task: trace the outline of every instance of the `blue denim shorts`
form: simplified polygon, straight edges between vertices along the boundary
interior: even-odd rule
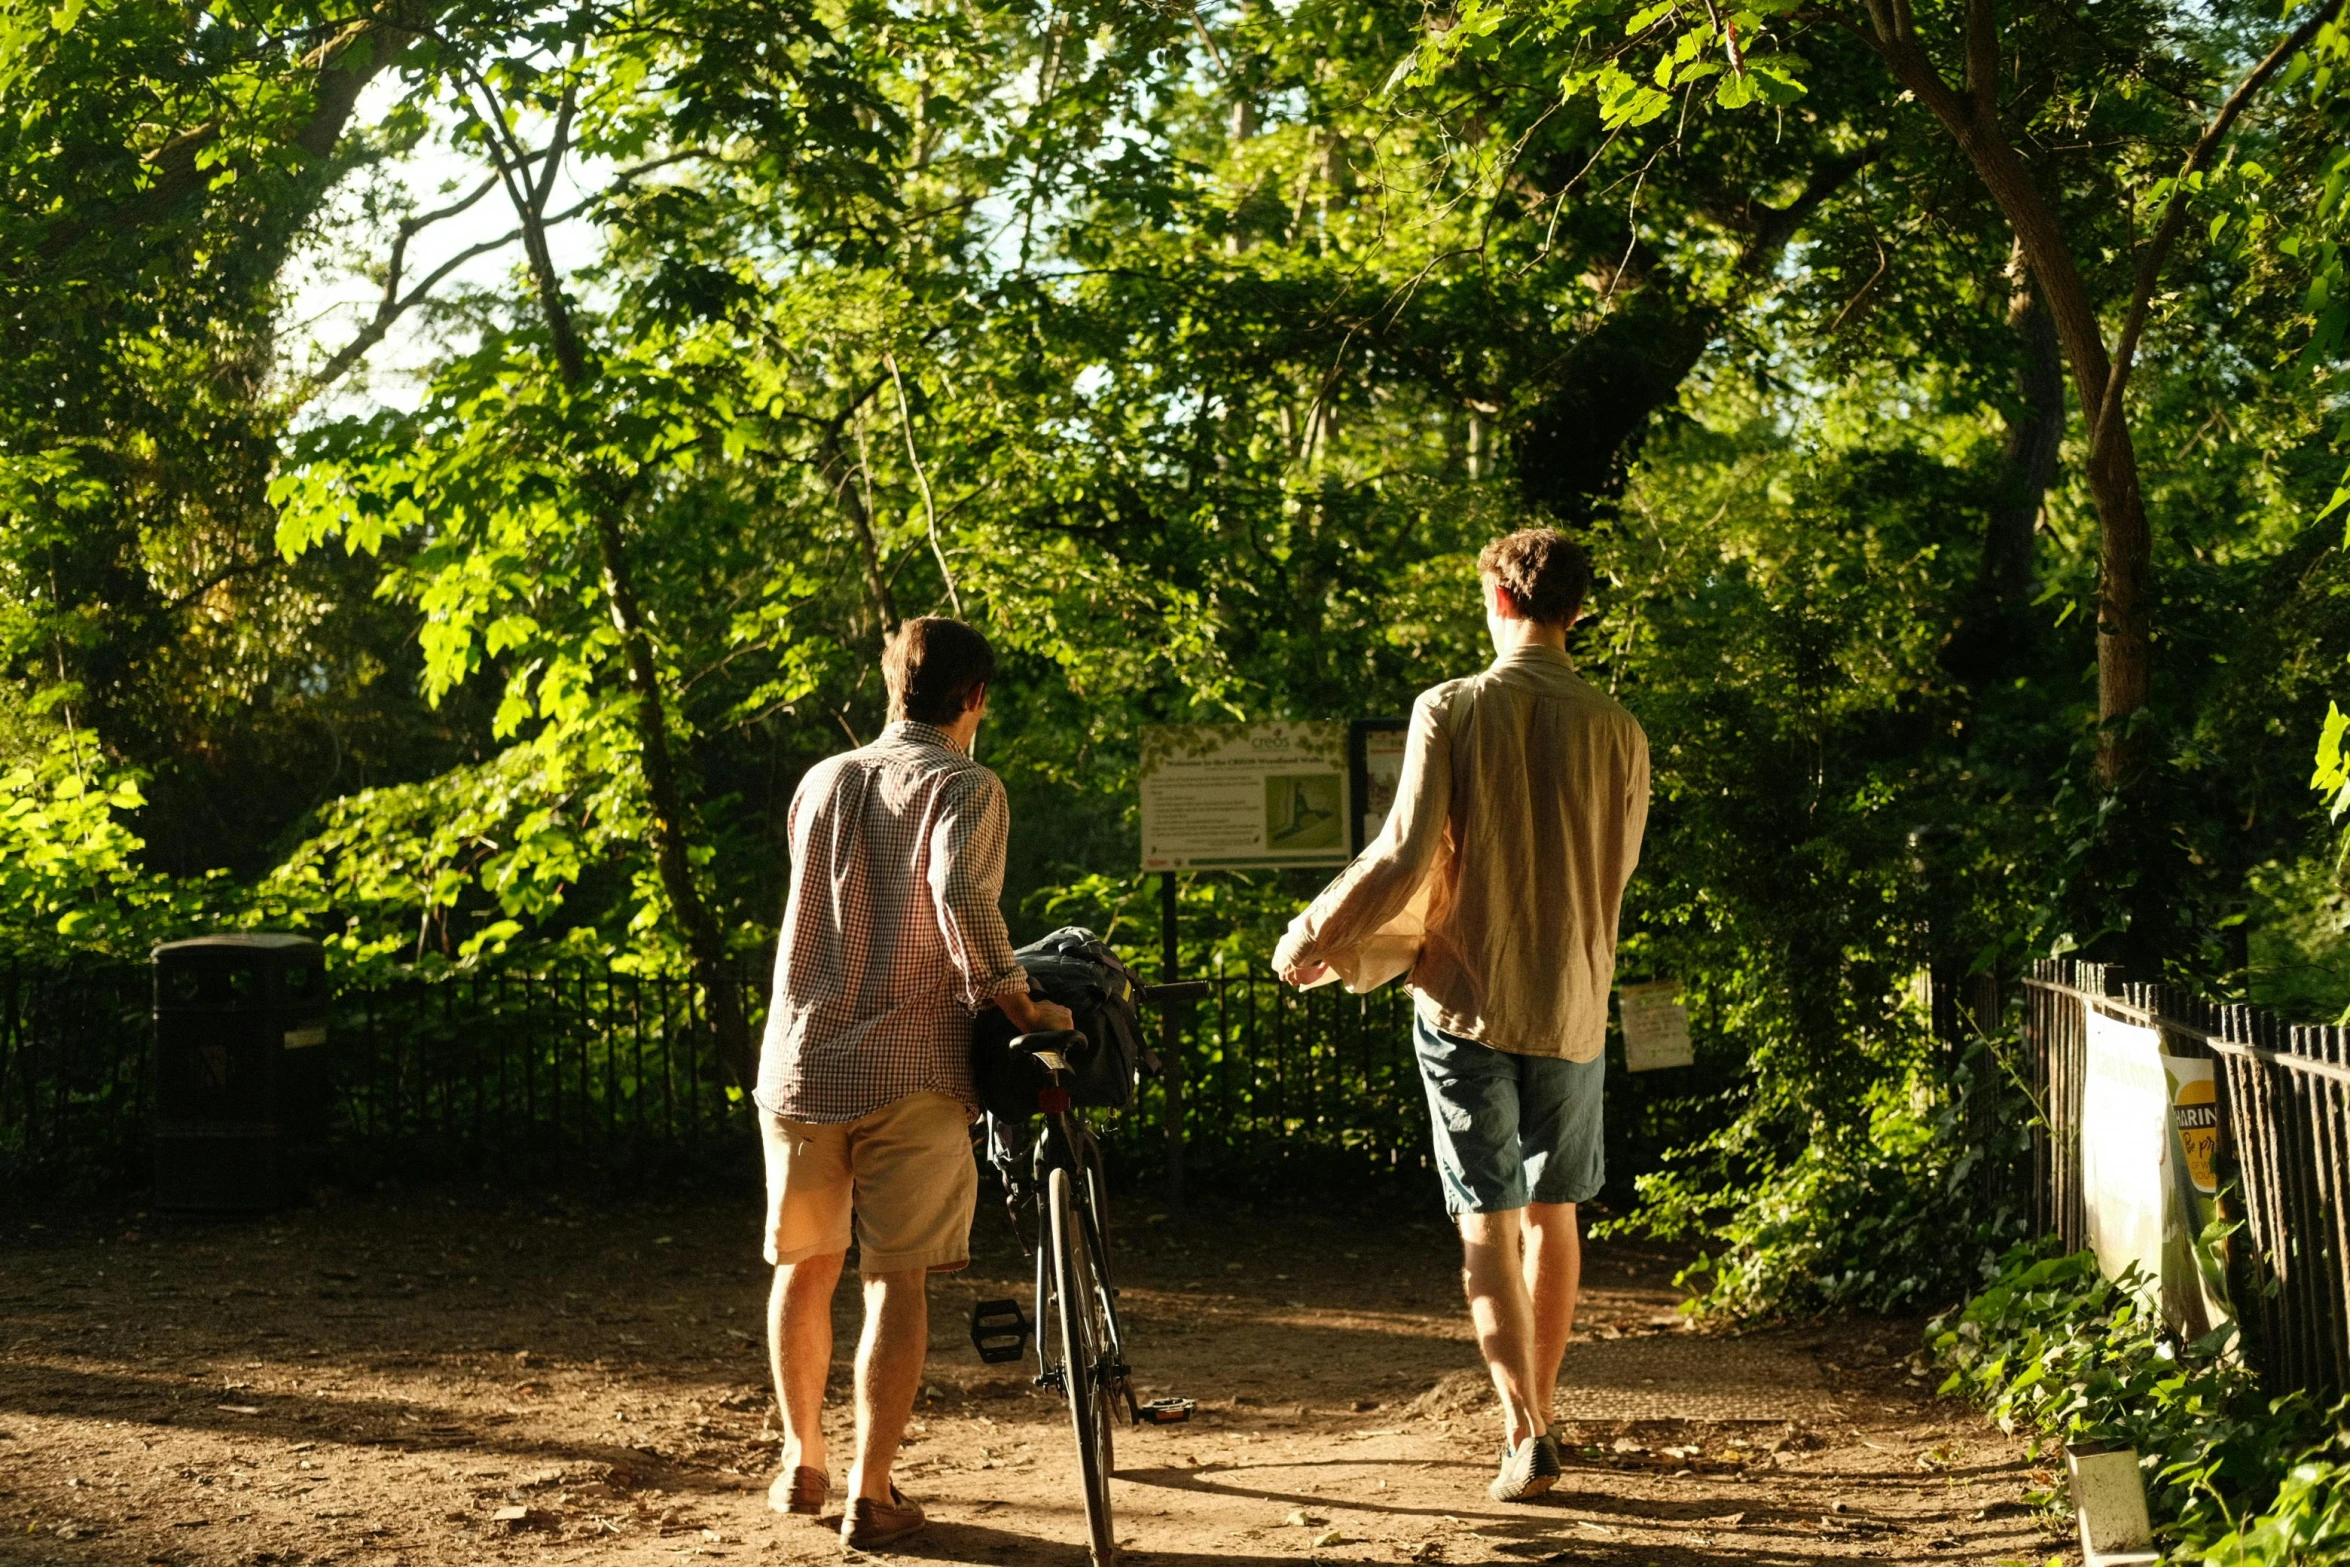
[[[1448,1213],[1509,1211],[1534,1203],[1583,1203],[1596,1197],[1604,1184],[1603,1110],[1605,1057],[1579,1063],[1557,1058],[1511,1054],[1437,1030],[1414,1011],[1414,1045],[1431,1110],[1434,1148]]]

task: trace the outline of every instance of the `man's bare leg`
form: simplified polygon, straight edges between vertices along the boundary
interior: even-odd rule
[[[849,1480],[851,1497],[887,1502],[890,1496],[890,1473],[914,1404],[927,1351],[927,1272],[926,1268],[865,1277],[864,1284],[865,1316],[856,1367],[856,1450]]]
[[[1458,1216],[1464,1252],[1463,1282],[1478,1340],[1502,1404],[1506,1440],[1512,1449],[1547,1430],[1547,1410],[1534,1402],[1538,1384],[1533,1374],[1534,1306],[1527,1287],[1526,1260],[1522,1253],[1520,1211],[1512,1210],[1493,1213],[1468,1213]]]
[[[768,1333],[771,1367],[784,1429],[781,1462],[784,1483],[801,1465],[824,1472],[828,1460],[822,1424],[823,1403],[833,1349],[832,1301],[846,1253],[830,1253],[776,1268],[769,1302]]]
[[[1546,1427],[1555,1418],[1557,1381],[1564,1353],[1571,1336],[1579,1290],[1580,1252],[1576,1204],[1533,1203],[1523,1209],[1524,1277],[1531,1301],[1532,1336],[1530,1393]]]

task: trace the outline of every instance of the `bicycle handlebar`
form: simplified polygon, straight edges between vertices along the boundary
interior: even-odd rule
[[[1210,981],[1165,982],[1157,985],[1135,985],[1134,1000],[1140,1005],[1160,1005],[1204,999],[1212,993],[1214,986]]]

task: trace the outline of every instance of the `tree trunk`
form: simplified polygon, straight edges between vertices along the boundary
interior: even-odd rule
[[[315,99],[286,142],[311,174],[328,166],[365,88],[398,60],[431,19],[403,11],[395,16],[368,17],[354,22],[302,62],[315,72]],[[118,236],[157,227],[209,192],[212,175],[200,159],[229,129],[216,118],[179,133],[150,156],[150,181],[143,191],[97,219],[66,219],[53,226],[34,250],[42,260],[57,260],[98,227]],[[273,232],[257,238],[276,254],[262,270],[274,275],[303,215],[329,190],[328,179],[312,178],[303,213],[282,215]]]
[[[1569,525],[1585,525],[1621,488],[1656,413],[1671,406],[1739,296],[1768,280],[1785,248],[1822,204],[1881,154],[1878,143],[1825,159],[1813,170],[1801,192],[1782,208],[1746,196],[1717,204],[1716,221],[1745,237],[1734,269],[1735,293],[1730,306],[1693,297],[1636,239],[1626,250],[1618,304],[1565,354],[1554,388],[1529,415],[1514,443],[1521,495]]]
[[[1519,488],[1524,499],[1571,527],[1587,525],[1604,502],[1618,494],[1655,412],[1673,404],[1680,387],[1699,362],[1719,323],[1719,313],[1706,307],[1686,307],[1652,283],[1604,319],[1567,353],[1555,389],[1538,404],[1513,441]]]
[[[2127,420],[2117,422],[2104,449],[2091,453],[2088,475],[2101,523],[2100,577],[2097,634],[2100,731],[2097,758],[2099,782],[2110,790],[2124,788],[2142,768],[2144,742],[2129,732],[2130,721],[2146,707],[2151,693],[2151,537]]]
[[[2066,418],[2063,357],[2051,316],[2041,304],[2026,272],[2018,278],[2008,317],[2024,351],[2014,379],[2023,407],[2007,428],[2001,484],[1987,520],[1977,582],[1997,602],[2015,604],[2030,593],[2035,535],[2046,494],[2055,482]]]
[[[901,620],[885,575],[870,514],[852,479],[851,467],[841,442],[841,424],[856,413],[854,407],[828,428],[818,444],[818,473],[830,487],[839,510],[849,522],[857,542],[867,592],[884,637],[894,632]]]
[[[2040,304],[2019,250],[2008,316],[2023,352],[2014,377],[2022,407],[2008,419],[2000,480],[1987,512],[1977,572],[1952,632],[1939,652],[1940,663],[1954,678],[1977,688],[2004,679],[2032,637],[2027,615],[2038,521],[2046,493],[2056,478],[2067,414],[2062,353],[2050,315]]]
[[[724,938],[700,892],[692,864],[690,826],[676,778],[665,703],[657,663],[633,585],[616,508],[598,494],[593,522],[610,616],[621,637],[640,739],[640,763],[654,817],[656,867],[683,934],[695,980],[702,990],[723,1063],[736,1085],[748,1091],[756,1082],[757,1060],[750,1041],[746,1011],[729,965]]]
[[[581,473],[596,540],[608,613],[621,641],[638,734],[640,764],[653,817],[655,866],[684,940],[691,972],[702,993],[723,1066],[736,1085],[748,1092],[756,1082],[757,1058],[721,930],[703,897],[694,872],[690,818],[677,780],[671,734],[655,651],[635,589],[622,525],[625,510],[619,490],[590,458]],[[578,397],[594,378],[551,259],[543,222],[544,204],[565,149],[573,100],[566,98],[537,185],[527,185],[527,164],[501,167],[519,218],[558,368],[568,391]]]
[[[2108,791],[2122,788],[2137,774],[2143,744],[2130,734],[2131,721],[2148,702],[2151,671],[2151,545],[2126,414],[2105,418],[2112,366],[2094,305],[2059,223],[1999,125],[1984,55],[1996,66],[1996,38],[1989,38],[1988,0],[1970,0],[1970,80],[1964,96],[1949,85],[1910,33],[1881,14],[1873,42],[1897,78],[1945,124],[2009,224],[2027,260],[2064,351],[2087,429],[2108,432],[2091,450],[2086,471],[2101,530],[2097,655],[2099,676],[2098,780]]]

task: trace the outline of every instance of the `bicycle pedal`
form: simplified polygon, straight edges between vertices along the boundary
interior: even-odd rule
[[[975,1301],[970,1315],[970,1338],[983,1363],[1007,1363],[1021,1359],[1033,1328],[1015,1299]]]
[[[1157,1425],[1187,1424],[1196,1410],[1196,1400],[1170,1397],[1157,1399],[1139,1406],[1138,1415],[1142,1422]]]

